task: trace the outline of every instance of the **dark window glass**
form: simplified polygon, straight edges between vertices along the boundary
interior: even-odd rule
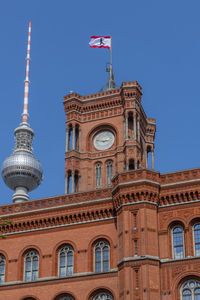
[[[0,284],[3,284],[5,281],[5,258],[1,253],[0,255]]]
[[[195,226],[194,224],[194,235],[195,251],[195,256],[200,256],[200,224],[196,224]]]
[[[108,161],[106,165],[108,166],[106,166],[107,168],[107,185],[110,185],[111,184],[111,180],[113,176],[113,162],[112,161]]]
[[[104,241],[99,241],[95,246],[95,272],[104,272],[109,271],[109,267],[110,261],[109,263],[110,257],[110,248],[108,242],[103,240]]]
[[[113,300],[113,298],[111,294],[106,292],[100,292],[102,293],[98,293],[93,299],[94,300]]]
[[[74,253],[73,248],[69,245],[65,245],[64,248],[63,246],[59,252],[59,275],[60,277],[69,276],[73,275],[73,257]]]
[[[101,163],[97,163],[96,166],[96,187],[101,187],[102,183],[102,167]]]
[[[37,251],[35,250],[30,250],[25,256],[24,260],[25,268],[25,281],[29,281],[36,280],[38,279],[39,263],[39,256]]]
[[[174,257],[175,259],[179,259],[184,258],[184,253],[183,236],[183,228],[180,226],[176,226],[178,227],[173,228],[173,249]]]
[[[181,290],[181,300],[200,300],[200,282],[194,279],[192,279],[187,281],[182,285]]]

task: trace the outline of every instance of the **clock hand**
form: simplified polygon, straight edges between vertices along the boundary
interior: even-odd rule
[[[105,142],[110,140],[110,138],[105,138],[107,139],[95,139],[98,141]]]

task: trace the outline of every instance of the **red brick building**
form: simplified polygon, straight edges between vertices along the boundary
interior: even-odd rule
[[[147,117],[142,106],[142,89],[137,82],[124,82],[119,89],[110,90],[82,97],[74,92],[64,97],[64,104],[66,116],[65,188],[66,194],[55,197],[0,206],[0,214],[2,218],[12,220],[11,224],[2,227],[2,231],[7,238],[0,241],[0,300],[155,300],[196,300],[200,298],[200,169],[196,169],[164,174],[154,171],[154,152],[155,120]]]

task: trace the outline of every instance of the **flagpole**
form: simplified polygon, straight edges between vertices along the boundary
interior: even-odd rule
[[[112,35],[111,38],[111,42],[110,55],[110,79],[113,77],[112,76]],[[109,79],[109,90],[111,88],[110,83],[111,85],[111,79],[110,81]]]

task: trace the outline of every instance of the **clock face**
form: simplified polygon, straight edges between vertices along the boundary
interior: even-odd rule
[[[95,136],[94,141],[94,147],[98,150],[105,150],[109,148],[113,145],[114,141],[114,134],[113,136],[112,132],[108,131],[103,131],[101,132]]]

